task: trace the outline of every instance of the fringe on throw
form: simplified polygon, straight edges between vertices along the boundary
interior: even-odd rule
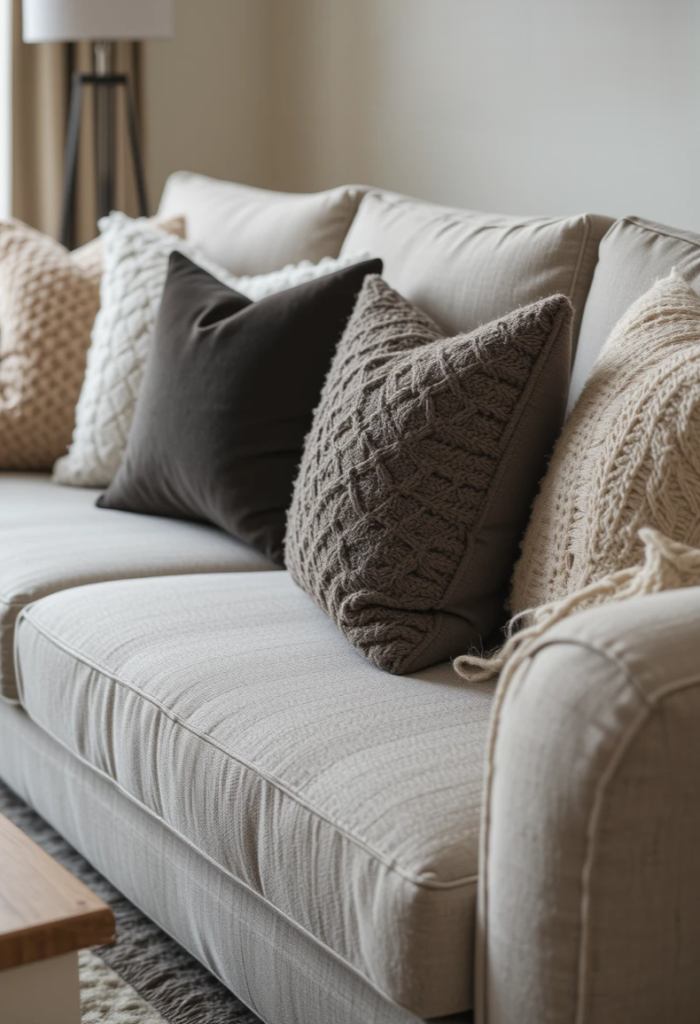
[[[668,590],[700,585],[700,550],[674,541],[658,531],[650,528],[643,528],[637,533],[644,545],[644,564],[610,574],[561,600],[523,611],[508,623],[506,644],[490,658],[467,654],[454,659],[454,667],[459,675],[473,682],[488,681],[498,674],[517,655],[517,662],[524,660],[534,641],[553,625],[573,613],[611,601],[618,601]]]

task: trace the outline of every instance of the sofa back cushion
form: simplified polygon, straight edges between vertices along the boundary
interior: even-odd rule
[[[577,353],[572,374],[569,402],[569,412],[580,395],[596,360],[613,328],[633,303],[649,290],[657,279],[666,277],[674,268],[700,292],[700,235],[676,229],[634,217],[629,217],[616,221],[601,242],[598,262],[583,316]]]
[[[365,190],[359,186],[342,186],[323,192],[308,194],[281,193],[214,179],[194,173],[181,171],[173,173],[166,183],[159,209],[159,216],[185,215],[188,241],[229,272],[238,275],[254,275],[272,272],[307,259],[315,263],[325,256],[337,257]]]
[[[366,194],[343,245],[343,252],[367,251],[384,260],[384,277],[390,286],[429,315],[449,335],[468,332],[536,299],[559,293],[566,295],[574,305],[573,343],[575,347],[582,312],[597,261],[598,243],[613,222],[610,218],[588,215],[552,219],[489,214],[439,206],[396,194],[373,191]]]

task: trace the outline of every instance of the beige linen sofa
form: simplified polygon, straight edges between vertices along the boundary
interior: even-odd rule
[[[546,633],[505,692],[460,680],[447,663],[406,678],[387,675],[363,660],[287,574],[211,527],[95,509],[95,491],[56,487],[43,475],[4,474],[0,479],[0,775],[122,891],[190,951],[269,1024],[411,1024],[434,1018],[495,1024],[657,1024],[700,1020],[700,742],[700,590],[673,592],[579,615]],[[215,258],[244,273],[241,251],[250,246],[250,271],[273,269],[286,259],[368,251],[383,258],[388,281],[451,331],[465,330],[541,295],[564,290],[577,309],[573,401],[612,325],[631,302],[674,265],[700,284],[700,238],[640,221],[584,216],[553,220],[492,216],[442,208],[391,194],[354,188],[308,197],[275,197],[181,173],[168,182],[160,212],[186,214],[191,234]]]

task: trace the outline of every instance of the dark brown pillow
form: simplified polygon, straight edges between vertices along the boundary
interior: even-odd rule
[[[123,463],[98,505],[106,508],[212,522],[282,565],[285,519],[304,442],[334,352],[350,316],[365,275],[381,271],[381,260],[366,261],[253,302],[221,283],[177,251],[170,256],[169,272]]]
[[[538,484],[563,421],[570,370],[572,308],[566,296],[555,295],[515,311],[470,333],[447,339],[426,315],[402,298],[378,276],[367,277],[329,373],[305,448],[288,520],[286,564],[297,583],[311,595],[359,650],[378,666],[394,673],[413,672],[484,642],[502,622],[508,583]]]

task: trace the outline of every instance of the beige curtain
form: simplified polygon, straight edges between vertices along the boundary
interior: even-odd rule
[[[72,72],[93,72],[92,46],[88,43],[27,45],[21,40],[21,0],[13,0],[13,126],[12,187],[13,215],[33,226],[58,238],[60,229],[66,130]],[[94,144],[94,117],[92,91],[89,87],[84,93],[78,164],[74,232],[76,246],[88,241],[97,234]],[[116,136],[117,168],[115,206],[132,215],[139,213],[127,126],[124,90],[120,89],[117,97]],[[142,124],[141,80],[142,47],[135,43],[118,43],[114,48],[114,71],[129,73],[134,91],[138,122]]]

